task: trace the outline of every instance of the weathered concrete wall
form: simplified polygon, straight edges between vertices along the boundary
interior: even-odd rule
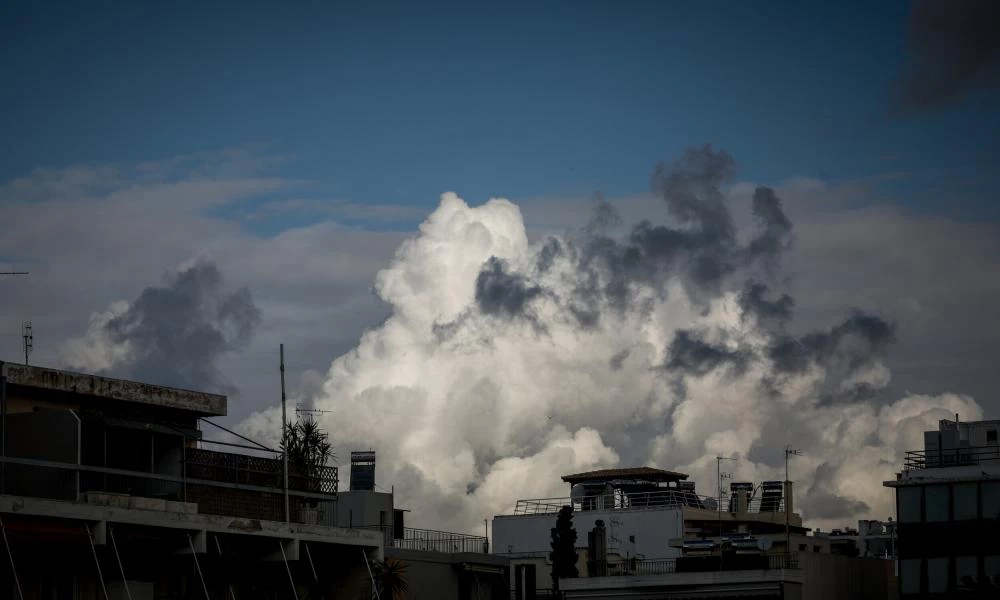
[[[806,577],[802,596],[804,600],[837,600],[843,598],[849,598],[861,600],[880,600],[897,598],[897,590],[892,561],[873,558],[857,558],[824,554],[807,554],[799,553],[799,564]]]
[[[38,389],[100,397],[116,400],[192,411],[212,416],[224,416],[227,411],[227,400],[225,396],[97,376],[11,363],[0,363],[9,385],[15,385]]]
[[[386,559],[395,559],[405,564],[409,588],[406,600],[497,600],[509,598],[507,583],[509,561],[504,557],[486,554],[460,553],[455,554],[390,548],[385,548]],[[487,571],[502,569],[502,574]]]

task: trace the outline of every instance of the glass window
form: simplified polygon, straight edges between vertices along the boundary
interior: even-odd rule
[[[998,431],[994,429],[995,430],[987,430],[986,435],[986,439],[987,443],[996,443],[998,440]]]
[[[949,489],[947,485],[930,485],[925,487],[925,517],[927,522],[940,522],[949,520]]]
[[[976,588],[976,582],[978,578],[978,558],[975,556],[967,557],[955,557],[955,564],[956,585],[959,590],[966,591],[974,591]]]
[[[995,519],[1000,518],[1000,482],[985,482],[981,484],[982,504],[982,515],[984,519]]]
[[[900,522],[908,523],[921,522],[921,496],[922,488],[918,486],[897,487],[898,505],[898,517]]]
[[[900,592],[906,594],[920,593],[920,575],[921,559],[907,559],[900,561]]]
[[[927,558],[928,593],[944,593],[948,591],[948,582],[949,558]]]
[[[1000,555],[984,556],[984,578],[988,579],[995,585],[1000,586]]]
[[[976,483],[960,483],[954,485],[953,489],[954,499],[954,516],[955,520],[975,520],[978,516],[978,487]]]

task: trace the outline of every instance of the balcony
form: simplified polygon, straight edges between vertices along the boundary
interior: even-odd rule
[[[137,508],[206,514],[275,521],[285,521],[284,508],[283,465],[280,457],[264,457],[179,447],[149,462],[148,471],[122,467],[109,460],[110,466],[62,462],[22,456],[0,457],[3,474],[0,478],[0,493],[40,498],[94,503],[117,508]],[[316,524],[318,519],[314,508],[319,502],[335,500],[339,474],[335,467],[321,467],[310,473],[290,471],[289,476],[289,521]]]
[[[1000,446],[991,446],[963,447],[958,448],[915,451],[906,451],[904,459],[904,470],[939,468],[963,466],[972,466],[984,464],[995,464],[1000,465]]]
[[[597,562],[590,565],[591,570],[589,575],[593,577],[640,576],[666,575],[671,574],[728,571],[760,571],[790,569],[798,569],[797,555],[777,554],[735,554],[728,556],[697,556],[663,559],[632,559],[620,561],[610,561],[604,564]]]
[[[396,537],[400,533],[389,526],[361,526],[354,529],[380,530],[383,534],[385,548],[391,548],[448,553],[489,553],[489,543],[487,537],[459,533],[413,528],[403,528],[402,537]]]
[[[631,493],[618,491],[614,494],[599,496],[570,498],[570,497],[518,500],[513,515],[539,515],[556,514],[565,505],[573,506],[574,511],[623,511],[672,509],[688,507],[716,511],[718,506],[718,498],[700,495],[683,490],[665,489],[652,492],[635,492]],[[758,495],[748,501],[748,512],[753,513],[771,512],[784,512],[784,503],[782,498],[763,498]],[[728,499],[723,498],[723,512],[729,512]]]

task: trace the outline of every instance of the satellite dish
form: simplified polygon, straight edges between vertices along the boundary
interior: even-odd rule
[[[772,546],[772,541],[768,538],[762,538],[757,541],[757,547],[763,552],[770,550]]]

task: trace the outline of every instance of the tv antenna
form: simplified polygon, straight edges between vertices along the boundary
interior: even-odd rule
[[[31,321],[24,321],[22,325],[22,333],[25,365],[29,365],[29,356],[33,348],[33,333]]]
[[[317,415],[331,413],[334,411],[315,409],[303,408],[302,403],[298,403],[295,408],[296,415],[304,415],[308,419],[313,419]]]

